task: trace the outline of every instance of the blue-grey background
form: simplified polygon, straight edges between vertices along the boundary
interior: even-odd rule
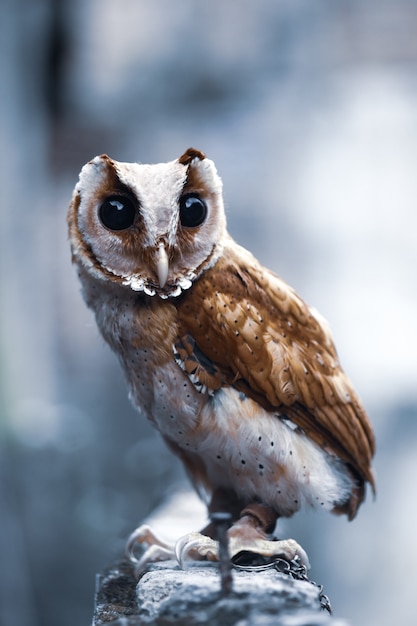
[[[229,229],[234,237],[291,284],[330,321],[343,364],[369,410],[377,435],[378,497],[374,503],[370,496],[354,522],[317,513],[301,515],[281,525],[282,534],[296,537],[308,551],[313,564],[312,577],[324,584],[338,614],[356,624],[387,626],[413,623],[415,604],[417,436],[417,206],[417,2],[413,0],[87,0],[2,0],[0,4],[0,195],[1,217],[0,264],[0,623],[10,626],[87,625],[91,618],[95,574],[121,553],[126,536],[184,476],[149,425],[130,408],[118,363],[99,336],[94,321],[81,300],[66,240],[66,209],[81,166],[94,155],[106,152],[118,160],[165,161],[178,157],[190,145],[205,151],[216,163],[224,182]]]

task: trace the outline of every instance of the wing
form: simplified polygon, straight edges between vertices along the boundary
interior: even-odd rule
[[[364,482],[368,481],[374,489],[374,479],[371,466],[374,449],[373,432],[366,414],[349,380],[341,368],[331,336],[326,324],[292,289],[277,276],[259,264],[251,254],[230,240],[221,259],[199,279],[177,304],[178,308],[180,335],[176,347],[178,360],[195,384],[213,392],[224,385],[231,385],[256,401],[266,409],[287,417],[303,430],[308,436],[329,453],[334,454],[347,462],[357,480],[358,488],[344,511],[352,518],[364,496]]]

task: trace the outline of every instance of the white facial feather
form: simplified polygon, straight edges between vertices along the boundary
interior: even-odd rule
[[[214,264],[222,252],[226,226],[222,195],[222,184],[213,162],[207,158],[201,159],[196,157],[185,163],[178,159],[170,162],[149,165],[118,162],[104,155],[95,158],[82,168],[73,196],[73,203],[80,199],[76,224],[83,241],[89,246],[97,263],[92,262],[92,255],[78,255],[89,271],[107,281],[118,277],[123,285],[130,286],[133,291],[141,291],[150,296],[157,295],[164,299],[177,296],[191,287],[192,283],[201,272]],[[128,194],[136,205],[138,214],[137,225],[133,225],[131,230],[112,231],[101,223],[99,209],[106,197],[115,196]],[[180,199],[182,194],[195,192],[207,206],[207,216],[203,223],[195,228],[183,228],[180,222]],[[78,241],[73,236],[73,250],[75,254],[80,251]]]
[[[186,178],[187,168],[176,160],[166,163],[147,165],[132,163],[116,163],[116,170],[121,181],[133,192],[140,203],[145,229],[146,238],[144,244],[151,247],[156,245],[159,240],[166,237],[169,245],[174,245],[179,212],[178,203]]]

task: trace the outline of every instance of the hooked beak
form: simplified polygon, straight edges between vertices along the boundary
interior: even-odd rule
[[[156,257],[156,269],[160,286],[162,289],[165,285],[168,277],[169,267],[169,262],[165,247],[163,243],[160,242]]]

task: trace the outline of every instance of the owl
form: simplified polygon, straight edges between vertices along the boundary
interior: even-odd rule
[[[181,459],[192,484],[210,512],[229,512],[233,521],[228,533],[232,557],[243,550],[269,557],[280,555],[309,564],[305,551],[294,539],[272,539],[277,518],[291,516],[306,504],[354,517],[364,498],[366,483],[376,490],[371,462],[374,452],[374,436],[368,417],[341,365],[327,324],[315,309],[309,307],[291,287],[236,243],[227,232],[221,180],[214,164],[201,151],[190,148],[181,157],[168,163],[146,164],[116,162],[106,155],[96,157],[82,168],[70,205],[68,217],[70,243],[85,302],[93,311],[101,334],[118,357],[126,377],[133,406],[158,429],[170,450]],[[217,559],[217,545],[210,522],[204,530],[181,537],[174,547],[164,542],[146,526],[138,528],[128,542],[130,554],[136,541],[149,546],[138,566],[175,555],[182,564],[186,558]]]

